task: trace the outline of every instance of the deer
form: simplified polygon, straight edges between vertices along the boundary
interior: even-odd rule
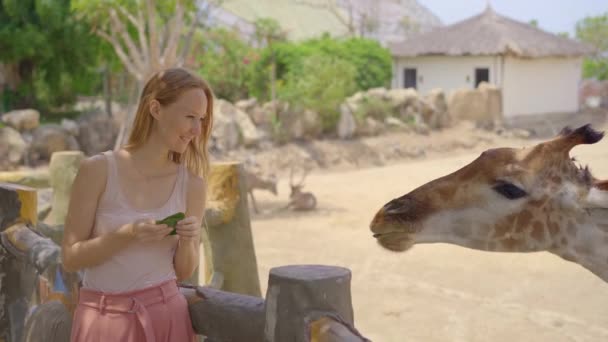
[[[273,174],[267,176],[249,169],[245,169],[246,180],[247,184],[247,191],[251,199],[254,211],[257,215],[259,212],[257,205],[253,192],[254,189],[266,190],[274,194],[275,196],[278,195],[277,186],[277,177]]]
[[[293,177],[294,169],[292,165],[290,176],[290,185],[291,191],[290,196],[290,200],[285,209],[292,208],[298,211],[307,211],[316,209],[317,202],[316,198],[314,194],[310,192],[303,192],[302,190],[304,186],[304,181],[306,177],[310,170],[305,171],[299,183],[295,184],[293,182]]]

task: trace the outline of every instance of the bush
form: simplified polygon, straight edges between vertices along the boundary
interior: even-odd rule
[[[291,70],[287,76],[284,84],[277,89],[279,98],[290,103],[298,109],[304,108],[316,111],[319,115],[321,122],[324,131],[332,130],[336,125],[339,119],[339,107],[346,97],[356,89],[356,69],[350,62],[324,54],[317,54],[303,59],[299,65]]]
[[[355,90],[365,90],[376,87],[384,87],[388,85],[392,76],[392,65],[390,52],[375,41],[363,38],[352,38],[344,40],[340,40],[324,36],[324,37],[296,43],[292,42],[275,43],[272,48],[266,48],[261,51],[260,58],[253,66],[253,72],[249,88],[252,94],[261,99],[270,99],[270,66],[274,57],[276,65],[276,75],[277,83],[284,83],[289,74],[300,73],[303,65],[302,60],[312,56],[324,55],[350,63],[355,69]]]
[[[355,118],[358,122],[362,122],[368,117],[372,118],[381,122],[384,122],[387,117],[391,116],[393,112],[393,108],[391,103],[382,100],[374,97],[365,96],[361,101],[353,114]]]
[[[217,97],[233,102],[249,97],[248,85],[251,74],[251,64],[256,58],[255,51],[240,37],[238,33],[224,29],[216,29],[206,33],[206,38],[200,42],[200,53],[197,61],[200,66],[199,72],[209,83]]]
[[[608,80],[608,58],[604,58],[602,59],[585,59],[583,62],[583,78],[595,78],[599,80]]]

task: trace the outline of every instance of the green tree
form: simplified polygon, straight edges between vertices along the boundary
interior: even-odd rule
[[[168,0],[164,1],[148,0],[73,0],[75,9],[93,26],[93,31],[100,37],[110,43],[119,59],[127,71],[137,80],[138,88],[137,94],[131,97],[129,108],[135,105],[137,96],[147,80],[153,73],[166,68],[183,65],[186,60],[193,37],[201,19],[205,13],[197,8],[194,0]],[[122,123],[116,143],[118,147],[125,142],[133,120],[134,110],[128,110],[126,121]]]
[[[273,101],[276,97],[276,64],[275,43],[285,41],[286,39],[286,33],[281,28],[279,23],[275,19],[269,18],[259,18],[254,23],[255,29],[255,33],[254,33],[258,46],[265,46],[270,55],[270,57],[267,66],[269,68],[268,73],[270,77],[269,83],[270,87],[270,97]]]
[[[99,81],[96,71],[99,53],[102,48],[101,41],[91,35],[88,25],[77,18],[71,10],[69,0],[54,1],[34,0],[2,0],[0,4],[0,68],[6,79],[3,99],[5,110],[12,108],[35,107],[42,109],[72,101],[76,94],[90,91]]]
[[[591,45],[596,48],[596,53],[584,60],[583,67],[583,76],[587,78],[596,78],[602,80],[608,80],[608,12],[602,15],[591,17],[587,17],[578,22],[576,26],[576,38]]]
[[[127,71],[136,79],[143,84],[152,73],[164,68],[183,64],[196,29],[203,12],[196,9],[194,0],[169,0],[165,1],[147,0],[74,0],[73,8],[79,12],[92,25],[94,33],[112,45],[117,56]]]
[[[392,64],[390,52],[376,41],[364,38],[335,39],[328,36],[324,36],[320,38],[307,40],[302,42],[285,42],[276,44],[272,52],[275,56],[276,62],[276,75],[278,84],[285,83],[288,73],[298,73],[297,69],[303,66],[302,60],[310,56],[322,54],[347,61],[355,67],[356,73],[355,79],[356,83],[356,90],[365,90],[375,87],[387,86],[392,76]],[[271,58],[271,52],[267,49],[261,50],[260,59],[255,63],[251,81],[250,91],[258,98],[267,99],[268,94],[264,85],[268,84],[268,74],[265,68]]]
[[[279,89],[279,98],[287,101],[297,108],[303,108],[315,110],[320,116],[324,131],[334,130],[339,118],[339,106],[347,96],[353,93],[356,88],[356,68],[349,62],[343,59],[325,54],[315,54],[301,60],[301,65],[297,68],[292,69],[287,75],[285,85]]]
[[[198,69],[201,75],[209,82],[213,89],[216,96],[231,101],[235,101],[249,97],[248,86],[251,70],[251,66],[256,57],[255,49],[248,44],[241,36],[238,32],[226,29],[218,28],[209,31],[197,38],[196,48],[197,64],[201,66]]]

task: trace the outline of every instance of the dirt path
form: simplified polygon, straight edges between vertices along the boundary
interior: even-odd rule
[[[482,252],[444,244],[419,245],[406,254],[394,254],[383,250],[375,244],[368,229],[368,224],[376,210],[384,203],[411,190],[422,183],[455,170],[477,157],[478,151],[437,159],[420,160],[385,167],[343,172],[331,172],[310,175],[306,183],[318,196],[320,209],[313,213],[274,212],[284,204],[288,193],[287,180],[281,179],[278,198],[260,192],[256,198],[265,212],[252,218],[256,251],[262,286],[265,294],[269,268],[282,265],[316,263],[348,267],[353,272],[352,289],[356,324],[362,333],[374,341],[387,342],[418,341],[608,341],[608,285],[578,265],[566,262],[548,253],[522,254],[506,254]],[[576,147],[572,153],[582,163],[588,163],[596,176],[608,179],[608,138],[593,146]]]

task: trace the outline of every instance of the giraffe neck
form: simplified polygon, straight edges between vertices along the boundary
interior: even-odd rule
[[[606,282],[608,282],[608,248],[606,248],[608,241],[608,209],[599,209],[590,215],[602,216],[601,222],[591,221],[578,226],[576,230],[576,234],[571,235],[565,245],[561,245],[550,249],[550,252],[564,259],[578,264],[585,268]]]
[[[541,231],[532,218],[529,223],[523,217],[512,217],[505,221],[510,223],[504,227],[493,227],[475,224],[469,217],[481,217],[467,213],[463,215],[466,219],[456,217],[449,215],[438,215],[425,224],[425,229],[416,235],[414,243],[447,243],[478,250],[494,252],[514,252],[521,253],[547,251],[559,256],[564,259],[578,264],[590,271],[608,283],[608,216],[608,209],[595,209],[588,211],[585,217],[580,217],[569,224],[560,226],[556,224],[546,227],[541,226]]]

